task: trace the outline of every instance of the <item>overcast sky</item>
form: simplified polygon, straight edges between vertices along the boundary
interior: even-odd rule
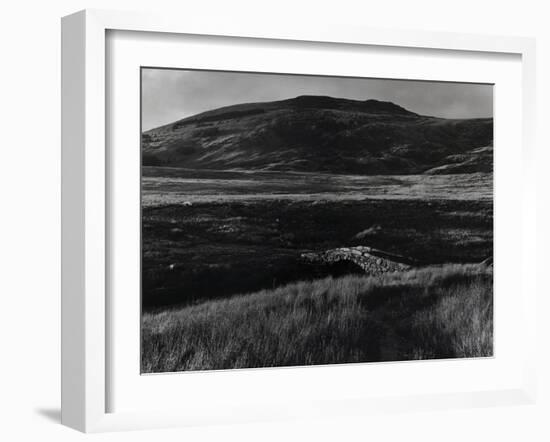
[[[281,100],[301,95],[322,95],[360,100],[373,99],[393,102],[419,114],[450,118],[493,117],[493,89],[491,85],[456,83],[367,79],[269,74],[177,70],[173,69],[142,69],[142,129],[146,130],[215,108],[241,103]]]

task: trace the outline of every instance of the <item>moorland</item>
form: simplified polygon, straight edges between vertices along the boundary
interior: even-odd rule
[[[482,356],[492,355],[492,264],[493,240],[492,169],[492,119],[450,120],[418,115],[392,103],[335,99],[328,97],[299,97],[279,102],[238,105],[207,112],[143,133],[142,147],[142,372],[152,372]],[[303,257],[344,247],[373,249],[372,262],[382,270],[367,272],[352,260],[310,261]],[[386,272],[383,259],[403,264],[403,271]]]

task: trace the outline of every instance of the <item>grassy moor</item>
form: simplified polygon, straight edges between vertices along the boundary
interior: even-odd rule
[[[141,371],[146,373],[325,364],[492,356],[493,349],[493,285],[492,118],[448,119],[419,115],[393,103],[374,100],[363,101],[308,95],[286,100],[230,106],[205,112],[142,133],[142,304]]]
[[[202,303],[193,306],[143,315],[143,350],[142,371],[147,372],[287,366],[321,364],[487,356],[492,356],[492,273],[485,266],[449,265],[377,277],[347,276],[294,283],[279,288]]]

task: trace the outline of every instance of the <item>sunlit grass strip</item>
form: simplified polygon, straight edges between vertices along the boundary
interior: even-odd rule
[[[414,359],[492,356],[492,270],[472,265],[448,265],[377,277],[349,276],[336,279],[330,278],[309,282],[299,282],[272,290],[263,290],[255,293],[154,314],[144,314],[142,321],[142,372],[151,372],[284,366]]]

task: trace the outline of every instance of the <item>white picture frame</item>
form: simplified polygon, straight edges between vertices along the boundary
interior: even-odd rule
[[[522,91],[521,151],[522,165],[522,216],[521,239],[521,294],[523,314],[519,322],[526,336],[535,336],[536,294],[533,259],[535,246],[534,227],[535,187],[533,174],[535,87],[535,42],[526,38],[382,30],[322,24],[301,26],[264,22],[217,22],[205,17],[174,17],[135,13],[87,10],[62,18],[62,374],[62,424],[86,432],[193,425],[223,422],[241,422],[299,417],[368,413],[374,411],[394,411],[532,403],[536,397],[534,339],[525,340],[522,382],[509,388],[487,390],[479,389],[461,393],[432,393],[420,395],[330,399],[284,405],[260,406],[238,403],[225,414],[198,410],[195,414],[175,411],[108,412],[107,399],[111,387],[108,374],[110,359],[107,330],[110,314],[107,296],[108,279],[109,203],[107,179],[106,131],[108,86],[106,78],[106,35],[108,31],[130,31],[245,38],[377,46],[381,48],[417,48],[484,53],[514,54],[521,57]]]

